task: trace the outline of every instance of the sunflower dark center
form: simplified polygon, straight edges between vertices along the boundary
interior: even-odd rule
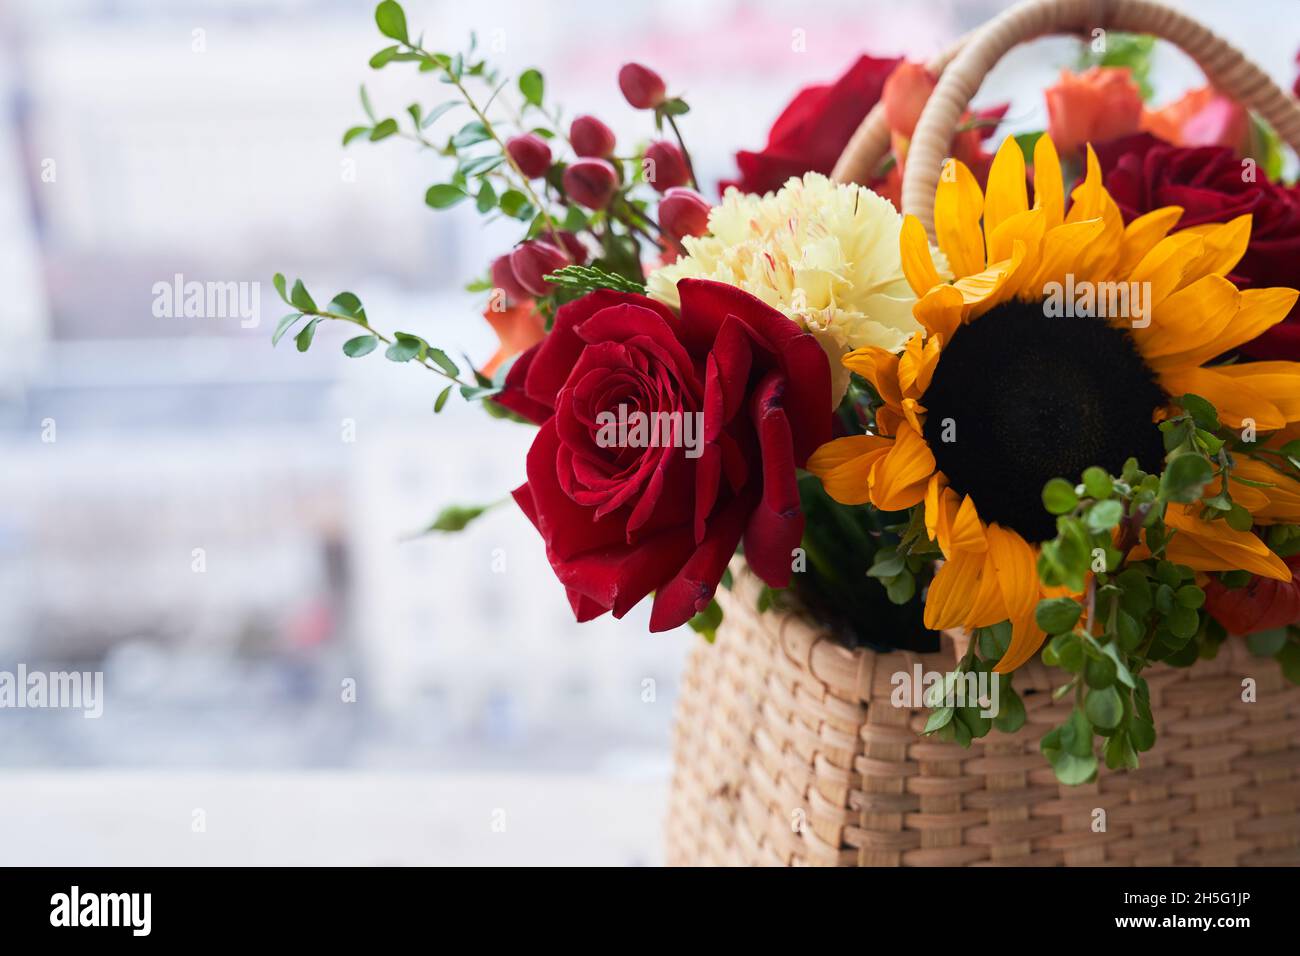
[[[1161,437],[1152,415],[1168,398],[1127,334],[1094,317],[1046,317],[1041,303],[1014,300],[997,307],[958,331],[946,347],[921,402],[928,411],[923,434],[954,491],[972,498],[982,519],[1014,529],[1032,544],[1055,537],[1055,518],[1043,508],[1042,487],[1054,476],[1077,482],[1085,469],[1096,464],[1117,475],[1130,455],[1147,471],[1158,471],[1164,456]]]

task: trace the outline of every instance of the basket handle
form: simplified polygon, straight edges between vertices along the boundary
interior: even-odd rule
[[[952,134],[987,74],[1008,51],[1022,42],[1053,34],[1084,34],[1097,27],[1152,35],[1178,46],[1200,66],[1212,86],[1262,116],[1290,148],[1300,154],[1300,105],[1235,48],[1196,21],[1153,0],[1025,0],[1003,12],[970,35],[952,57],[923,110],[910,145],[904,173],[902,198],[904,211],[918,217],[933,240],[933,202],[943,162],[948,155]],[[851,141],[835,170],[857,173],[880,159],[871,153],[883,140],[887,149],[888,131],[883,135],[874,127],[883,125],[883,114],[873,110]]]

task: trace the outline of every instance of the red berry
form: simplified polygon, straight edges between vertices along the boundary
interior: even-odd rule
[[[585,265],[589,257],[589,251],[579,238],[573,232],[566,230],[561,230],[554,235],[560,240],[558,244],[576,265]]]
[[[490,270],[491,280],[494,287],[502,289],[510,300],[519,301],[530,298],[530,293],[520,285],[514,274],[510,261],[510,254],[499,256],[492,262]]]
[[[513,137],[507,141],[506,148],[511,158],[523,174],[531,180],[545,175],[551,164],[552,155],[549,147],[543,139],[535,134],[530,133]]]
[[[620,69],[618,80],[621,91],[631,106],[638,109],[653,109],[661,104],[666,98],[666,88],[662,77],[654,71],[640,64],[628,63]]]
[[[511,269],[518,283],[533,297],[542,297],[552,290],[543,277],[572,263],[569,256],[559,248],[549,242],[538,239],[523,242],[511,252],[509,258]]]
[[[576,154],[581,157],[608,158],[614,151],[616,144],[615,135],[609,127],[597,118],[589,115],[576,117],[570,127],[569,139]]]
[[[676,187],[668,190],[660,202],[658,209],[658,218],[659,224],[665,235],[679,245],[684,236],[699,236],[708,233],[708,219],[710,207],[706,200],[697,192],[688,188]]]
[[[617,177],[614,167],[605,159],[585,158],[576,161],[566,168],[562,178],[562,184],[565,192],[572,200],[585,207],[594,210],[601,209],[607,206],[617,187]]]
[[[657,141],[650,144],[645,151],[644,160],[645,178],[658,192],[663,193],[672,188],[685,185],[689,180],[689,173],[684,155],[676,144],[665,141]]]

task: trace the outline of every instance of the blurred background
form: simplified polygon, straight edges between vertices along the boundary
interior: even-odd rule
[[[0,669],[103,671],[103,717],[65,710],[0,709],[0,863],[658,863],[675,688],[692,632],[648,635],[646,609],[576,627],[531,525],[508,503],[456,536],[417,534],[444,505],[495,502],[521,481],[530,430],[457,403],[435,419],[436,380],[416,368],[341,356],[342,329],[323,327],[308,355],[269,341],[282,307],[269,280],[274,271],[303,277],[320,302],[343,288],[358,292],[377,327],[408,330],[481,364],[496,348],[480,295],[462,289],[517,238],[510,225],[487,229],[469,207],[436,214],[423,204],[424,189],[448,175],[441,158],[400,139],[340,146],[342,131],[362,120],[361,83],[384,116],[444,98],[433,80],[399,64],[373,72],[366,61],[381,45],[370,0],[14,0],[0,6],[0,656]],[[650,138],[650,120],[623,104],[614,76],[631,59],[653,65],[693,106],[682,128],[707,184],[734,175],[733,152],[763,146],[769,125],[800,85],[835,79],[860,52],[925,58],[1007,5],[993,0],[667,0],[643,6],[596,0],[408,0],[407,21],[436,48],[460,48],[472,29],[506,76],[537,65],[566,114],[596,113],[627,143]],[[1294,0],[1175,2],[1215,28],[1289,88],[1297,41]],[[1009,131],[1043,128],[1042,91],[1078,45],[1057,39],[1016,51],[992,76],[976,103],[1010,100]],[[182,281],[234,283],[250,297],[243,317],[158,317],[154,285]],[[1161,47],[1153,73],[1160,102],[1199,82],[1181,54]]]

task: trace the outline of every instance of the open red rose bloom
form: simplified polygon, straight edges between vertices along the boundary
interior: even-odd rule
[[[708,281],[682,280],[680,317],[658,302],[639,295],[597,291],[560,308],[549,337],[522,355],[511,369],[498,402],[541,425],[526,459],[527,482],[512,494],[545,540],[548,558],[580,622],[610,611],[618,618],[651,592],[655,592],[650,628],[656,632],[679,626],[706,607],[741,540],[750,567],[772,587],[787,586],[804,527],[795,472],[831,433],[828,361],[816,341],[783,315],[736,287]],[[640,447],[601,441],[601,423],[621,411],[698,417],[702,444],[693,458],[680,440]]]

